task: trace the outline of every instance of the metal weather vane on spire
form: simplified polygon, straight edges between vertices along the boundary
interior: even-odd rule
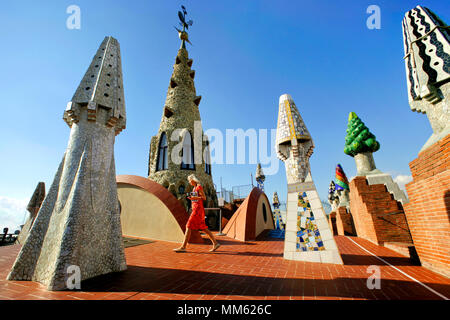
[[[181,9],[182,7],[182,12],[178,10],[178,16],[180,21],[179,23],[182,27],[183,29],[181,30],[176,27],[174,28],[178,31],[179,37],[182,41],[182,48],[185,48],[185,43],[186,41],[192,45],[188,38],[188,33],[185,31],[193,24],[193,20],[190,20],[186,21],[186,17],[187,13],[186,9],[182,4]]]

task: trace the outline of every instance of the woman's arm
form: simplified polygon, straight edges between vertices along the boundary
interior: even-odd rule
[[[204,200],[206,200],[206,196],[204,192],[202,187],[197,191],[199,191],[199,195],[200,195],[199,199]]]
[[[188,199],[193,200],[206,200],[206,196],[203,190],[203,188],[199,188],[198,191],[199,195],[198,197],[194,196],[188,197]]]

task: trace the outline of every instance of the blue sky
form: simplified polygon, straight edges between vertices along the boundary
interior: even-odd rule
[[[0,78],[2,122],[0,129],[0,227],[9,226],[20,215],[20,224],[25,213],[22,209],[39,181],[44,181],[48,189],[67,145],[70,130],[61,118],[66,104],[70,100],[103,38],[109,34],[120,41],[127,115],[127,129],[116,138],[115,154],[117,173],[146,176],[150,139],[158,130],[173,64],[180,43],[173,26],[178,25],[177,11],[183,3],[194,22],[189,34],[193,45],[188,47],[196,75],[195,82],[198,95],[202,95],[200,110],[204,129],[276,129],[278,99],[281,94],[291,94],[313,138],[316,147],[311,158],[312,175],[321,196],[324,200],[337,163],[341,163],[349,178],[356,174],[354,160],[343,152],[348,113],[355,111],[381,143],[381,149],[373,155],[378,168],[395,176],[410,176],[408,163],[413,160],[432,132],[426,116],[410,111],[407,98],[401,24],[404,13],[417,5],[417,1],[213,1],[209,0],[183,1],[90,1],[72,0],[47,2],[27,1],[4,2],[0,14],[0,32],[2,43],[0,62],[2,73]],[[212,165],[214,182],[228,189],[235,185],[249,184],[257,165]],[[278,174],[266,177],[266,191],[270,199],[274,190],[284,199],[286,195],[284,163],[280,162]],[[381,30],[370,30],[366,27],[367,7],[374,4],[381,8]],[[66,29],[67,7],[74,4],[81,8],[81,30]],[[421,5],[428,7],[448,23],[450,14],[450,6],[444,1],[420,1]]]

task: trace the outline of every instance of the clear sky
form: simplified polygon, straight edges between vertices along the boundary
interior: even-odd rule
[[[180,43],[174,27],[178,22],[177,11],[183,3],[194,23],[189,33],[192,44],[188,49],[196,75],[195,82],[197,94],[202,95],[200,110],[204,129],[216,128],[225,133],[225,129],[276,129],[279,95],[286,93],[291,94],[313,138],[316,147],[311,158],[312,175],[322,199],[326,199],[329,182],[333,179],[336,164],[340,162],[349,178],[356,174],[354,160],[343,153],[348,114],[354,110],[381,143],[381,149],[373,155],[378,168],[401,181],[408,181],[409,165],[432,132],[426,116],[411,112],[407,101],[401,22],[405,12],[415,7],[418,1],[334,1],[330,0],[274,1],[219,1],[207,0],[165,1],[60,0],[56,1],[2,1],[0,15],[0,32],[2,43],[0,54],[1,121],[0,134],[0,226],[14,228],[23,221],[25,206],[39,181],[45,181],[47,191],[68,143],[69,128],[62,119],[64,109],[77,87],[103,38],[110,35],[120,41],[128,127],[116,138],[115,153],[117,173],[146,176],[150,139],[158,130],[173,64]],[[214,182],[227,188],[251,183],[250,174],[254,175],[256,164],[213,165],[212,170]],[[284,164],[280,161],[278,173],[266,177],[266,192],[270,198],[276,190],[282,201],[286,198],[286,181]],[[431,9],[447,23],[450,19],[450,4],[445,1],[421,1],[420,4]],[[81,30],[71,30],[66,27],[67,9],[72,4],[81,8]],[[381,29],[368,30],[366,21],[370,15],[365,10],[373,3],[381,8]]]

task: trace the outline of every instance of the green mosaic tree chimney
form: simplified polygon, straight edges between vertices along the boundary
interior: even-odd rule
[[[357,169],[357,176],[365,176],[371,174],[380,173],[380,171],[376,168],[372,153],[378,151],[380,147],[380,143],[376,139],[376,138],[369,130],[357,115],[353,111],[349,115],[347,131],[347,135],[345,139],[345,144],[344,153],[353,157],[354,157]]]
[[[376,139],[376,138],[369,130],[355,113],[351,112],[348,119],[347,135],[345,139],[345,144],[344,153],[353,157],[358,153],[369,152],[374,152],[378,151],[380,147],[380,143]]]

